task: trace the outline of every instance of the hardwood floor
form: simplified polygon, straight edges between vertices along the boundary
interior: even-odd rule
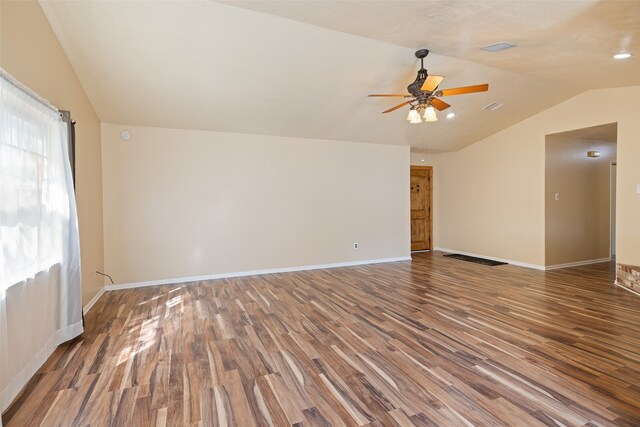
[[[546,272],[510,266],[489,267],[445,258],[439,253],[419,253],[413,261],[142,288],[105,293],[86,318],[86,332],[81,337],[60,347],[35,377],[24,394],[3,417],[7,426],[218,426],[295,426],[530,425],[640,425],[640,297],[612,286],[614,273],[610,263]]]

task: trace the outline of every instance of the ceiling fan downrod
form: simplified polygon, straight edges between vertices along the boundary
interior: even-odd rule
[[[424,59],[429,53],[429,49],[421,49],[415,52],[415,56],[420,59],[421,63],[421,68],[418,70],[416,80],[407,87],[407,91],[415,97],[421,99],[419,98],[424,98],[424,94],[421,88],[428,76],[428,72],[424,67]],[[423,104],[425,99],[423,99],[418,103]]]

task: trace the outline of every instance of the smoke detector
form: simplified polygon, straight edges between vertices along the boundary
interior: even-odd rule
[[[129,141],[131,139],[132,135],[132,133],[128,130],[123,130],[122,132],[121,130],[120,136],[121,140],[125,141]]]

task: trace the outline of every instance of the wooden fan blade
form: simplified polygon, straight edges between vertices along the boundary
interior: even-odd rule
[[[412,97],[412,95],[406,94],[369,94],[368,97]]]
[[[425,81],[421,88],[422,91],[426,91],[433,92],[438,86],[442,81],[444,78],[443,76],[429,75]]]
[[[414,100],[410,100],[397,105],[389,109],[382,112],[383,114],[386,113],[394,111],[408,104]]]
[[[438,96],[447,96],[465,94],[471,93],[488,91],[489,85],[487,84],[476,85],[463,87],[454,88],[441,90],[441,95]]]
[[[431,101],[431,103],[435,109],[436,108],[438,111],[442,111],[450,107],[451,106],[447,103],[437,98],[432,98]]]

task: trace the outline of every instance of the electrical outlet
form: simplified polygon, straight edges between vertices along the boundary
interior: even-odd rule
[[[354,242],[353,246],[354,250],[357,250],[359,246],[360,245],[356,242]]]

